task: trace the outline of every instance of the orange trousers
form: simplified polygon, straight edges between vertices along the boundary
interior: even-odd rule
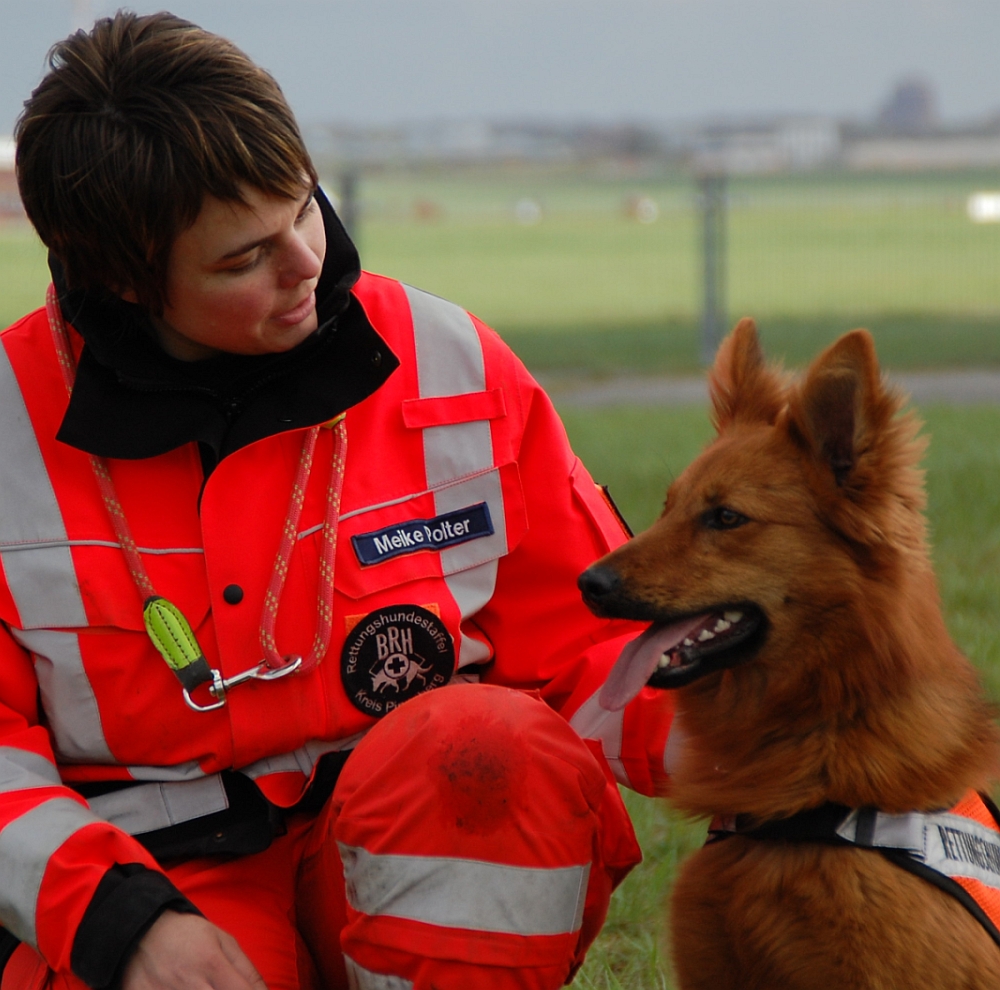
[[[416,697],[383,719],[365,737],[345,765],[331,799],[318,815],[297,815],[266,851],[246,857],[197,859],[169,868],[170,879],[211,921],[234,936],[272,990],[431,990],[515,990],[551,990],[564,984],[575,972],[604,921],[612,889],[641,858],[629,820],[604,763],[546,704],[526,693],[482,685],[455,685]],[[85,990],[75,975],[52,972],[32,949],[21,945],[9,961],[0,990]]]

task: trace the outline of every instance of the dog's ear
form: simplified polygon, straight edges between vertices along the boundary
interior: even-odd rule
[[[719,347],[709,378],[709,388],[712,405],[712,421],[718,431],[734,421],[774,423],[785,402],[783,377],[779,372],[767,366],[760,346],[754,321],[744,317]]]
[[[816,458],[829,470],[837,485],[843,488],[858,465],[860,455],[869,442],[872,428],[885,417],[879,415],[883,390],[872,337],[866,330],[855,330],[843,336],[816,359],[808,370],[804,383],[791,403],[790,418]]]
[[[916,437],[920,424],[913,415],[899,416],[904,399],[883,382],[871,335],[865,330],[855,330],[843,336],[819,356],[810,367],[801,386],[789,395],[788,427],[792,437],[809,451],[811,464],[818,473],[819,491],[826,490],[831,498],[823,501],[833,523],[850,538],[869,544],[882,542],[890,529],[911,531],[912,540],[923,540],[920,512],[924,502],[922,476],[917,466],[926,443]],[[906,508],[902,515],[895,510]]]

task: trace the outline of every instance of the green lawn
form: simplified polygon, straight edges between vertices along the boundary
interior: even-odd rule
[[[865,327],[872,331],[883,366],[897,370],[919,368],[1000,365],[1000,318],[984,315],[883,312],[762,317],[757,320],[763,345],[770,358],[783,360],[790,366],[803,366],[839,335],[856,327]],[[689,374],[699,372],[699,332],[694,320],[671,319],[630,324],[613,323],[607,326],[550,332],[535,330],[502,331],[505,339],[533,371],[566,371],[598,377],[619,373],[640,374]]]
[[[502,330],[564,328],[692,317],[699,311],[699,255],[695,189],[687,178],[589,181],[539,176],[524,179],[433,176],[422,179],[370,179],[363,185],[367,215],[361,241],[366,264],[460,302]],[[966,199],[975,189],[1000,185],[1000,175],[971,174],[966,176],[815,178],[735,180],[730,183],[730,311],[762,317],[893,311],[1000,315],[1000,224],[974,225],[965,214]],[[641,193],[659,204],[660,218],[645,226],[626,214],[628,201]],[[514,203],[528,196],[544,208],[540,223],[523,227],[514,220]],[[430,203],[435,210],[421,223],[416,214]]]
[[[1000,588],[1000,409],[936,407],[923,410],[931,443],[926,461],[929,510],[935,558],[947,620],[956,642],[975,662],[992,697],[1000,702]],[[671,987],[660,944],[665,900],[678,858],[701,843],[706,829],[703,823],[689,823],[673,818],[664,804],[629,795],[629,802],[646,859],[616,893],[608,923],[574,986],[589,989]],[[667,484],[693,457],[712,434],[705,409],[622,408],[592,411],[562,410],[574,446],[596,478],[608,484],[633,529],[645,527],[656,518]]]
[[[12,224],[0,225],[0,328],[5,327],[26,313],[44,304],[44,291],[50,280],[45,260],[45,250],[29,227]]]
[[[496,327],[534,369],[572,366],[595,375],[612,371],[687,372],[698,367],[697,316],[700,310],[700,253],[696,189],[686,176],[581,175],[538,171],[430,172],[422,175],[380,174],[363,178],[360,188],[363,217],[359,240],[365,267],[389,274],[459,302]],[[1000,188],[1000,172],[957,175],[869,177],[828,175],[735,180],[729,184],[729,314],[756,316],[769,351],[798,364],[841,331],[863,324],[873,330],[884,362],[891,367],[1000,363],[1000,224],[974,225],[964,211],[970,192]],[[39,303],[48,278],[42,249],[27,230],[0,226],[0,325],[5,325]],[[642,195],[656,202],[660,214],[654,223],[639,223],[629,208]],[[527,198],[539,204],[542,216],[534,226],[517,223],[514,206]]]
[[[700,309],[700,258],[695,186],[686,178],[581,179],[540,175],[489,177],[432,175],[421,178],[372,178],[363,184],[366,217],[360,241],[365,264],[460,302],[498,328],[534,368],[572,364],[587,370],[689,370],[697,365],[697,315]],[[1000,187],[1000,174],[986,174],[874,177],[807,176],[732,181],[729,188],[729,313],[756,316],[770,350],[797,363],[842,330],[864,324],[874,331],[887,364],[897,366],[1000,361],[1000,225],[976,225],[964,209],[971,191]],[[639,224],[625,209],[640,194],[654,199],[661,212],[655,223]],[[527,196],[544,208],[539,224],[521,227],[514,219],[514,204]]]

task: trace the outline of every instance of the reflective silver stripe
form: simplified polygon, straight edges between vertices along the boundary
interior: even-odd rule
[[[420,397],[437,397],[481,391],[485,390],[485,374],[483,354],[476,330],[468,313],[458,305],[408,285],[403,285],[411,310],[414,329]]]
[[[465,483],[439,489],[435,494],[435,512],[440,514],[484,501],[490,506],[495,531],[493,535],[445,549],[440,555],[446,583],[459,608],[463,620],[476,614],[491,600],[496,588],[498,557],[508,552],[499,471],[471,478]],[[458,668],[489,661],[491,654],[489,645],[462,633]]]
[[[264,758],[248,766],[240,768],[240,772],[255,780],[270,773],[291,772],[298,771],[307,776],[311,774],[316,763],[324,754],[332,752],[340,752],[354,748],[367,732],[367,730],[345,738],[332,741],[311,741],[293,752]]]
[[[131,834],[137,835],[174,825],[223,810],[229,806],[221,776],[216,773],[208,775],[194,761],[175,767],[129,767],[131,774],[137,779],[152,779],[152,783],[129,787],[89,799],[92,810],[102,818]],[[329,752],[352,749],[365,736],[363,732],[340,740],[330,741],[312,741],[292,752],[265,758],[240,769],[241,773],[255,780],[272,773],[298,772],[308,777],[321,756]]]
[[[349,990],[412,990],[414,984],[410,981],[398,976],[374,973],[360,966],[345,954],[344,959],[347,971]]]
[[[364,849],[338,843],[343,864],[348,900],[354,909],[370,916],[390,916],[444,927],[529,936],[567,934],[580,930],[591,864],[552,868],[529,868],[455,858],[373,854]]]
[[[508,550],[503,505],[503,499],[499,471],[493,471],[470,478],[462,483],[440,488],[434,492],[435,510],[439,515],[485,501],[489,506],[495,532],[492,536],[482,537],[440,551],[442,570],[448,576],[506,554]]]
[[[61,780],[57,769],[54,764],[44,757],[31,751],[4,746],[0,748],[0,792],[9,792],[62,785]]]
[[[0,557],[9,588],[18,610],[21,625],[25,627],[70,627],[86,625],[87,620],[69,548],[62,544],[67,537],[62,515],[18,384],[5,349],[0,345],[0,503],[0,544],[46,543],[42,548],[25,551],[0,550]]]
[[[482,420],[450,425],[427,427],[423,430],[425,461],[428,484],[434,488],[446,481],[481,470],[492,465],[492,441],[489,421]]]
[[[175,767],[128,767],[134,779],[151,779],[151,783],[127,787],[88,799],[91,810],[102,819],[133,835],[154,831],[221,811],[230,806],[221,777],[218,773],[206,775],[195,760]],[[61,784],[56,766],[32,752],[0,747],[0,791]],[[242,769],[242,773],[254,780],[271,773],[296,771],[308,776],[321,756],[329,752],[352,749],[363,738],[364,732],[336,741],[312,741],[294,752],[266,758]]]
[[[617,781],[625,786],[632,787],[622,759],[624,708],[610,713],[599,704],[600,688],[592,696],[585,701],[570,719],[570,725],[581,738],[600,741],[604,755]]]
[[[927,866],[946,876],[973,879],[1000,891],[1000,833],[966,817],[949,813],[934,813],[924,814],[917,812],[896,815],[856,808],[836,831],[841,838],[865,847],[902,849]]]
[[[420,397],[435,397],[485,391],[485,373],[483,353],[475,328],[468,314],[458,306],[419,290],[404,286],[410,305],[414,330]],[[423,432],[427,484],[432,488],[447,481],[493,466],[490,421],[481,420],[457,424],[424,428]]]
[[[206,776],[196,759],[172,766],[130,766],[126,768],[134,780],[144,780],[158,783],[163,782],[183,781],[192,780]]]
[[[112,792],[89,799],[91,810],[103,819],[132,835],[138,835],[167,827],[227,809],[229,803],[221,778],[217,773],[198,780],[157,784],[143,784]]]
[[[481,610],[492,598],[496,585],[498,561],[494,559],[488,562],[446,578],[446,584],[460,610],[463,621]],[[492,657],[492,649],[487,643],[469,636],[462,630],[457,669],[487,662]]]
[[[923,857],[925,850],[925,825],[931,817],[917,812],[898,815],[891,815],[867,809],[854,809],[837,830],[837,834],[847,841],[868,847],[900,848]],[[1000,835],[992,833],[996,842],[1000,843]],[[968,819],[957,819],[965,824]]]
[[[47,630],[26,630],[12,629],[11,633],[19,643],[34,654],[36,675],[38,680],[43,708],[47,716],[57,755],[68,762],[116,763],[105,739],[96,697],[83,665],[78,637],[75,633]]]
[[[3,865],[0,886],[0,922],[18,938],[33,947],[37,945],[35,919],[38,895],[45,870],[51,856],[75,831],[100,820],[78,802],[68,798],[56,798],[39,805],[8,824],[0,833],[0,861]]]
[[[413,321],[420,397],[425,398],[484,391],[486,386],[484,359],[480,340],[470,317],[461,307],[405,285]],[[440,554],[446,583],[461,611],[462,621],[474,615],[492,598],[496,583],[496,558],[507,552],[504,506],[498,473],[490,473],[461,485],[435,491],[435,511],[440,514],[481,501],[488,501],[495,535],[447,549]],[[423,429],[424,454],[427,483],[432,489],[456,478],[486,470],[494,466],[490,421],[480,420]],[[489,646],[464,634],[459,649],[459,668],[490,659]]]

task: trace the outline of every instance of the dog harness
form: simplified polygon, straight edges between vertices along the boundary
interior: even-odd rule
[[[953,808],[941,812],[890,814],[870,808],[852,809],[832,802],[783,819],[758,824],[745,815],[716,818],[710,825],[708,843],[736,835],[765,841],[818,842],[875,850],[900,867],[932,883],[956,898],[982,925],[991,938],[1000,946],[1000,811],[989,797],[970,790]]]

